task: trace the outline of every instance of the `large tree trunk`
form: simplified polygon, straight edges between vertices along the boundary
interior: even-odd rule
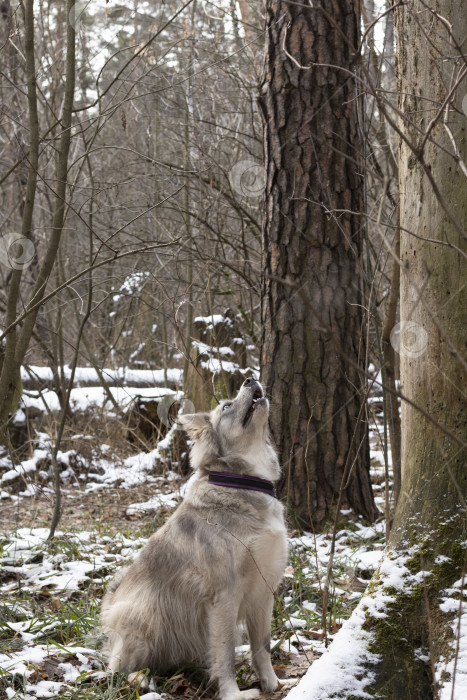
[[[458,508],[460,490],[466,494],[466,452],[448,435],[434,428],[427,415],[435,419],[461,440],[467,439],[466,386],[467,291],[466,278],[467,178],[452,156],[453,146],[444,125],[444,121],[454,136],[460,156],[466,162],[466,119],[462,109],[462,100],[467,90],[464,60],[454,58],[467,34],[467,12],[457,0],[437,0],[436,11],[450,22],[454,30],[454,41],[450,41],[447,25],[431,13],[422,11],[426,3],[416,0],[397,13],[399,84],[399,107],[414,123],[414,128],[406,128],[405,133],[414,143],[423,141],[417,128],[423,133],[431,126],[431,139],[425,144],[422,157],[439,190],[439,199],[434,193],[429,183],[422,163],[417,160],[406,143],[401,142],[400,157],[401,230],[401,388],[403,393],[424,411],[418,410],[406,402],[402,402],[402,463],[403,467],[401,501],[395,523],[398,527],[414,512],[426,524],[433,524],[432,517],[440,515],[440,496],[448,508]],[[465,76],[446,109],[439,110],[463,67]],[[427,37],[432,37],[434,46],[427,54]],[[440,200],[444,201],[451,215],[447,214]],[[463,227],[464,235],[459,232],[456,221]],[[429,124],[437,115],[436,124]]]
[[[363,211],[362,137],[358,121],[361,107],[353,55],[359,39],[359,18],[353,0],[334,0],[325,10],[306,4],[267,0],[266,70],[262,86],[267,174],[264,232],[264,280],[262,294],[262,379],[271,398],[271,428],[285,468],[281,490],[299,523],[320,527],[333,512],[342,486],[341,506],[350,507],[371,520],[376,513],[370,485],[367,428],[363,409],[365,380],[360,370],[366,363],[364,332],[362,250],[364,222],[359,213]]]
[[[412,120],[413,126],[402,125],[404,134],[413,143],[421,145],[427,130],[431,128],[431,139],[426,142],[419,160],[405,141],[401,141],[400,158],[401,228],[401,389],[403,394],[418,407],[402,401],[402,487],[391,539],[392,549],[402,557],[415,542],[418,546],[411,553],[412,571],[422,571],[425,584],[404,595],[390,606],[388,617],[377,625],[376,652],[385,651],[375,688],[384,688],[388,698],[437,696],[437,689],[442,679],[432,672],[440,655],[446,656],[446,642],[452,635],[446,616],[440,613],[441,593],[466,573],[467,432],[466,371],[467,301],[466,268],[467,180],[453,151],[465,162],[467,158],[465,116],[462,112],[462,101],[467,89],[466,78],[456,89],[455,82],[465,64],[459,57],[467,32],[467,13],[458,0],[439,0],[430,4],[437,14],[425,10],[425,3],[415,0],[397,11],[399,87],[399,109]],[[430,651],[431,663],[422,663],[413,651],[420,648]],[[397,621],[404,618],[404,643],[393,634]],[[454,92],[447,110],[442,106],[452,88]],[[439,191],[436,197],[428,178],[433,177]],[[437,428],[431,419],[443,426],[444,430]]]

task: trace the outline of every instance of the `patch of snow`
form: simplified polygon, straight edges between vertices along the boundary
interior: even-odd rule
[[[204,369],[206,369],[213,374],[219,374],[223,372],[233,374],[240,370],[239,364],[229,361],[223,361],[211,355],[208,360],[202,360],[199,365]]]
[[[192,345],[197,348],[200,354],[207,354],[208,356],[212,354],[216,355],[229,356],[235,356],[235,352],[231,348],[227,346],[223,346],[219,347],[215,346],[210,346],[200,341],[193,340]]]
[[[412,575],[409,569],[405,565],[407,558],[406,556],[401,556],[393,557],[390,553],[383,561],[380,567],[380,574],[384,579],[384,587],[392,587],[397,590],[401,590],[407,587],[409,581]]]
[[[65,683],[47,680],[42,680],[32,685],[26,683],[26,692],[32,695],[25,697],[42,698],[50,698],[55,696],[66,690],[70,689]]]
[[[174,423],[169,430],[164,438],[161,439],[157,444],[157,450],[165,450],[171,447],[173,440],[174,436],[174,432],[178,429],[178,424]]]
[[[285,623],[285,627],[288,629],[305,628],[307,625],[306,621],[299,618],[293,617],[289,617]]]
[[[459,613],[460,603],[459,599],[449,598],[445,598],[440,605],[441,611],[445,613]]]
[[[374,550],[366,551],[356,550],[351,559],[357,564],[359,568],[364,570],[375,571],[380,563],[385,550],[379,549],[372,549]]]
[[[363,539],[372,539],[376,537],[385,533],[385,521],[381,521],[369,526],[365,526],[360,523],[356,522],[358,536]]]
[[[377,461],[380,465],[384,466],[385,464],[384,452],[381,450],[372,448],[370,454],[371,460]],[[392,467],[392,457],[391,452],[389,449],[387,452],[387,459],[389,467]]]
[[[173,508],[177,506],[179,501],[176,493],[169,493],[167,494],[157,494],[147,501],[143,503],[135,503],[129,505],[126,511],[128,515],[134,514],[138,512],[147,512],[160,509],[162,507]]]
[[[287,700],[324,700],[331,697],[346,698],[350,696],[365,698],[372,697],[364,690],[374,680],[374,674],[367,667],[378,662],[379,657],[369,651],[369,645],[373,638],[371,634],[361,628],[365,619],[365,611],[360,603],[349,620],[345,621],[328,650],[318,659],[314,661],[297,686],[288,693]]]
[[[12,480],[18,477],[37,470],[38,462],[41,460],[47,459],[49,455],[48,451],[40,449],[35,449],[32,458],[25,460],[8,471],[4,472],[0,480],[0,483],[4,483]]]
[[[289,640],[282,641],[279,647],[283,652],[291,656],[299,656],[299,651],[295,645]]]
[[[444,555],[438,555],[435,560],[435,564],[439,564],[450,561],[450,558]]]
[[[207,330],[211,330],[217,325],[224,323],[229,326],[233,325],[231,319],[221,314],[214,314],[206,317],[199,316],[194,319],[194,322],[201,322],[207,325],[206,326]]]
[[[450,588],[444,591],[445,596],[440,606],[442,612],[453,616],[450,625],[453,632],[449,659],[440,659],[436,665],[436,677],[441,680],[439,691],[439,700],[464,700],[467,696],[467,600],[466,581],[461,579]]]
[[[235,655],[238,656],[244,656],[250,653],[250,644],[241,644],[243,645],[236,646],[235,649]]]
[[[109,390],[118,406],[124,410],[129,408],[134,399],[138,397],[159,399],[168,395],[173,396],[175,400],[181,396],[179,392],[163,387],[109,387]],[[96,407],[103,408],[107,406],[113,412],[113,405],[109,401],[106,391],[100,386],[87,386],[89,387],[73,388],[70,394],[70,406],[73,411],[87,411]],[[57,394],[51,390],[45,390],[41,392],[29,390],[24,392],[21,400],[23,407],[44,411],[46,406],[50,412],[56,412],[60,410],[60,404]]]
[[[421,661],[423,663],[429,663],[430,661],[430,656],[429,654],[425,654],[421,648],[418,648],[414,650],[414,654],[417,660]]]
[[[167,375],[167,381],[180,385],[182,378],[182,370],[174,368],[165,370],[161,369],[154,370],[150,369],[133,369],[126,367],[106,368],[99,369],[106,381],[122,384],[145,384],[149,387],[163,385]],[[27,382],[32,377],[40,381],[47,382],[53,382],[53,373],[51,368],[47,366],[28,365],[21,367],[21,377],[23,382]],[[92,367],[76,367],[74,378],[74,383],[77,387],[81,384],[100,385],[100,378],[98,372]],[[71,368],[65,364],[59,371],[68,382],[71,377]]]
[[[136,272],[126,277],[120,288],[120,294],[113,295],[113,300],[116,304],[123,296],[132,296],[141,292],[147,279],[150,277],[150,273],[146,271],[139,271],[141,272]]]
[[[71,683],[75,682],[78,677],[83,671],[79,668],[68,662],[63,662],[58,665],[58,668],[63,676],[65,682],[71,682]]]
[[[63,552],[53,555],[48,554],[47,544],[48,528],[20,528],[4,547],[0,560],[0,565],[4,571],[11,572],[21,579],[20,585],[23,590],[38,590],[42,588],[54,589],[54,592],[63,591],[69,592],[81,589],[82,585],[102,569],[107,572],[109,560],[116,562],[122,561],[129,553],[132,557],[136,542],[123,537],[117,541],[113,538],[113,545],[121,548],[120,553],[108,556],[105,541],[100,544],[89,543],[92,533],[82,532],[72,535],[67,535],[67,538],[79,543],[80,559],[68,559],[68,555]],[[37,635],[44,632],[44,626],[36,628],[36,622],[31,621],[12,623],[24,639],[29,634]],[[0,593],[5,590],[10,590],[11,583],[0,585]],[[73,652],[87,653],[87,648],[73,648]],[[56,532],[56,538],[64,538],[64,532]],[[41,651],[42,647],[38,646],[37,650]],[[0,668],[2,664],[0,655]]]
[[[15,425],[24,425],[26,422],[26,416],[24,412],[20,407],[16,412],[13,418],[12,424]]]
[[[49,653],[48,650],[47,645],[36,645],[38,646],[26,647],[10,655],[0,653],[0,668],[5,672],[9,674],[16,674],[27,677],[31,672],[27,664],[33,664],[37,665],[43,662]]]

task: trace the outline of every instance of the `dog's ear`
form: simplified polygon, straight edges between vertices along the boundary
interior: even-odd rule
[[[197,440],[211,427],[211,423],[209,413],[198,413],[194,414],[183,414],[177,417],[178,425],[184,429],[192,440]]]

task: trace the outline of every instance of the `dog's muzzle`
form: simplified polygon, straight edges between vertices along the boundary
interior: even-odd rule
[[[264,397],[263,390],[261,384],[257,381],[254,378],[250,377],[243,382],[243,387],[247,388],[252,392],[251,401],[247,409],[243,422],[244,428],[249,422],[254,412],[258,406],[266,404],[267,401]]]

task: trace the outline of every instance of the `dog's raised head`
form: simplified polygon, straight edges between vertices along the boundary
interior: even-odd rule
[[[277,456],[269,436],[268,425],[269,403],[259,382],[249,377],[243,384],[234,400],[223,400],[211,413],[186,414],[179,416],[178,422],[186,431],[193,442],[190,455],[192,467],[205,472],[219,468],[219,462],[236,463],[236,469],[271,479],[277,479],[280,472]]]

